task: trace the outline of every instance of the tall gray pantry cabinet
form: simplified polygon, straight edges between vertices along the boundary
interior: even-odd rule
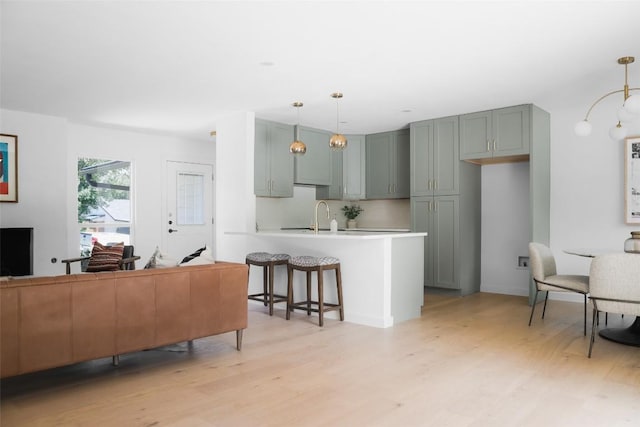
[[[454,290],[463,296],[480,290],[480,233],[481,229],[480,214],[481,181],[480,166],[460,161],[459,154],[459,116],[410,123],[410,148],[411,218],[413,231],[425,231],[429,233],[425,240],[425,286]]]

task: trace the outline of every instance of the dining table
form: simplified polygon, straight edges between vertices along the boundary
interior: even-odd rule
[[[621,328],[607,328],[599,330],[599,336],[610,341],[632,346],[640,347],[640,316],[636,316],[635,320],[630,326]],[[613,253],[614,251],[596,248],[575,248],[573,249],[565,249],[564,252],[568,254],[591,258],[609,253]]]

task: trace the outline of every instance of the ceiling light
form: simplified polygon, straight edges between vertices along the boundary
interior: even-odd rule
[[[617,111],[618,123],[609,130],[609,135],[612,140],[617,141],[624,139],[628,133],[628,129],[624,127],[623,122],[627,122],[638,119],[640,112],[640,94],[630,95],[630,91],[640,90],[640,88],[629,88],[628,83],[628,65],[634,62],[634,57],[622,57],[617,60],[618,64],[624,65],[625,69],[624,89],[612,91],[598,98],[590,107],[583,121],[578,122],[575,126],[574,131],[578,136],[587,136],[591,134],[592,126],[588,121],[589,115],[594,107],[601,101],[612,94],[623,93],[624,99],[623,104]]]
[[[343,135],[339,133],[339,104],[338,100],[343,97],[343,94],[339,92],[335,92],[330,95],[332,98],[336,99],[336,117],[337,115],[336,124],[336,133],[331,136],[329,141],[329,145],[331,149],[337,151],[345,149],[347,145],[347,138]]]
[[[290,153],[296,155],[304,155],[306,152],[306,146],[299,138],[300,116],[299,109],[303,106],[303,102],[293,102],[292,106],[296,107],[298,111],[298,118],[297,122],[295,139],[292,143],[289,148]]]

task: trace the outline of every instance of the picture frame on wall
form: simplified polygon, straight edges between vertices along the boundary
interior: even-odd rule
[[[17,135],[0,134],[0,202],[18,202],[18,139]]]
[[[625,203],[625,222],[628,224],[640,224],[640,136],[635,137],[629,137],[625,139]]]

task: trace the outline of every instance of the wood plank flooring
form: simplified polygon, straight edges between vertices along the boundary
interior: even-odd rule
[[[588,338],[582,335],[582,304],[550,300],[545,320],[538,309],[532,327],[528,327],[529,308],[524,297],[480,293],[463,298],[426,294],[422,317],[384,330],[327,319],[323,328],[317,327],[317,317],[295,312],[286,322],[283,309],[276,310],[271,318],[263,305],[250,303],[249,328],[245,331],[243,350],[235,351],[235,333],[196,340],[190,349],[186,343],[122,356],[119,368],[110,366],[110,358],[2,380],[0,426],[156,426],[189,427],[212,426],[558,426],[640,426],[640,348],[619,345],[597,337],[592,359],[587,358]],[[609,327],[627,325],[632,321],[609,315]]]

